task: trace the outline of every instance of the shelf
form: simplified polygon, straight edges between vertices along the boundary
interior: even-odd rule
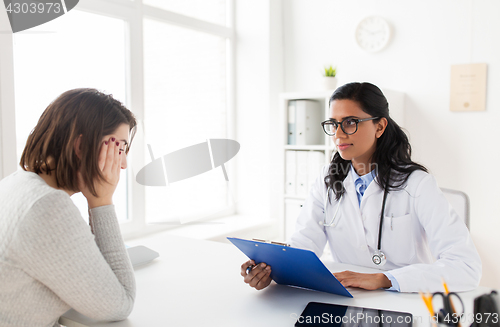
[[[315,160],[323,156],[320,152],[324,153],[324,165],[329,165],[333,156],[337,150],[330,136],[323,135],[324,138],[315,138],[308,142],[323,143],[325,144],[305,145],[288,145],[289,106],[289,102],[295,100],[313,100],[319,103],[319,107],[323,110],[322,115],[324,120],[329,119],[330,115],[329,100],[335,90],[317,90],[319,91],[288,92],[279,94],[280,118],[280,134],[281,142],[280,153],[281,159],[280,167],[283,173],[276,176],[275,184],[281,188],[279,200],[280,204],[278,220],[280,234],[282,239],[288,239],[293,232],[296,220],[300,212],[297,203],[305,203],[307,195],[305,195],[304,188],[306,185],[310,185],[310,180],[317,178],[315,170],[316,162],[321,163],[321,160]],[[401,126],[404,127],[404,117],[405,105],[404,93],[385,89],[382,90],[390,104],[391,117]],[[295,163],[287,167],[287,156],[290,161]],[[319,128],[319,124],[313,123]],[[291,173],[288,175],[288,168]],[[297,123],[293,121],[290,123]],[[300,162],[298,162],[300,156]]]
[[[280,95],[281,99],[291,100],[304,99],[314,99],[329,100],[334,91],[333,90],[329,90],[327,91],[320,91],[298,92],[293,92],[281,93]]]
[[[321,132],[321,137],[314,138],[311,142],[323,144],[299,145],[288,145],[288,126],[289,102],[295,100],[313,100],[317,102],[316,106],[321,112],[314,119],[319,118],[325,121],[329,116],[329,108],[328,103],[333,91],[318,90],[320,91],[291,92],[280,94],[280,103],[282,146],[281,150],[282,158],[282,165],[284,174],[280,178],[279,184],[283,185],[280,201],[281,203],[279,219],[279,227],[282,239],[286,239],[290,237],[293,232],[295,227],[295,223],[303,204],[305,203],[310,190],[305,188],[309,188],[310,181],[317,179],[316,165],[319,173],[320,164],[325,165],[329,163],[331,155],[335,150],[331,137]],[[286,160],[287,156],[292,160],[295,160],[295,164],[287,168]],[[294,171],[291,175],[287,175],[288,168]],[[322,129],[318,121],[315,128]],[[295,155],[288,152],[296,152]],[[322,155],[315,152],[322,152]],[[290,177],[292,175],[296,176],[294,178]]]
[[[285,145],[283,150],[297,150],[310,151],[314,150],[319,151],[329,151],[333,152],[337,150],[335,148],[334,146],[316,145]]]
[[[287,199],[298,200],[304,200],[304,202],[307,198],[307,196],[294,195],[288,194],[284,194],[283,197],[286,201]]]
[[[328,149],[328,147],[324,145],[285,145],[284,148],[286,150],[323,150],[323,151]]]

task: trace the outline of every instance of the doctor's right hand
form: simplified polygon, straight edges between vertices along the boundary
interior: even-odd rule
[[[266,287],[270,284],[272,280],[270,276],[271,272],[271,267],[264,263],[260,263],[257,266],[253,260],[249,260],[241,265],[241,274],[244,278],[244,282],[248,284],[252,287],[258,290],[264,289]]]

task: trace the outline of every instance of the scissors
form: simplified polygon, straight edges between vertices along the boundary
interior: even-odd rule
[[[441,297],[442,301],[442,307],[436,314],[438,323],[446,324],[446,325],[454,327],[460,327],[460,321],[463,316],[464,312],[464,305],[462,300],[458,294],[453,292],[448,293],[439,292],[432,294],[433,307],[436,308],[441,305],[436,305],[436,298]],[[460,303],[460,306],[455,306]]]

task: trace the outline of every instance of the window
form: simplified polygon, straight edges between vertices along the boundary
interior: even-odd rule
[[[217,24],[222,25],[226,25],[226,9],[227,5],[226,0],[184,0],[180,1],[176,0],[143,0],[144,4],[153,6],[159,8],[191,17]]]
[[[27,137],[36,124],[41,114],[53,99],[69,89],[84,87],[93,87],[110,94],[127,105],[126,74],[125,57],[126,53],[125,38],[127,25],[123,20],[75,10],[64,16],[29,30],[29,33],[14,33],[14,67],[15,85],[17,162],[19,162]],[[121,179],[113,200],[116,205],[117,216],[122,221],[127,220],[126,190],[127,178],[126,173],[122,172]],[[72,198],[79,208],[83,217],[87,217],[87,203],[82,194],[75,194]]]
[[[177,150],[203,142],[210,138],[227,138],[226,127],[226,38],[187,29],[148,19],[144,19],[144,64],[145,94],[144,128],[146,144],[151,144],[156,158]],[[146,217],[152,221],[173,223],[203,218],[224,210],[228,207],[226,183],[220,167],[203,174],[171,184],[167,187],[146,187]],[[198,206],[190,205],[195,197]],[[147,153],[146,162],[151,159]]]
[[[135,180],[135,174],[151,160],[147,146],[151,145],[155,157],[160,157],[177,150],[215,138],[231,138],[228,126],[232,120],[233,101],[231,81],[234,32],[230,22],[233,0],[131,1],[102,0],[98,2],[80,2],[76,8],[52,21],[13,36],[16,128],[15,133],[18,162],[28,134],[48,104],[64,91],[79,87],[93,87],[112,94],[134,112],[139,121],[138,131],[128,158],[128,170],[122,174],[114,199],[123,234],[137,236],[142,233],[167,228],[171,225],[233,213],[232,198],[221,168],[160,188],[140,186]],[[84,216],[88,214],[84,196],[76,195],[72,197]],[[200,205],[196,207],[189,206],[194,196]],[[159,226],[147,222],[164,224]]]

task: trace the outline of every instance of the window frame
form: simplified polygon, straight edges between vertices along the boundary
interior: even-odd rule
[[[132,167],[142,167],[147,163],[144,159],[148,151],[147,146],[144,142],[144,66],[143,43],[143,20],[147,18],[220,37],[226,38],[226,68],[227,138],[236,139],[235,102],[235,45],[234,0],[227,0],[226,17],[226,26],[216,24],[162,9],[143,4],[141,0],[87,0],[80,2],[75,9],[99,15],[121,19],[127,23],[126,46],[125,60],[127,69],[126,76],[127,102],[128,106],[134,113],[138,122],[138,127],[129,158],[129,168],[127,174],[129,181],[135,181],[136,172]],[[16,139],[15,120],[13,55],[13,39],[11,33],[0,33],[0,95],[0,179],[17,170],[17,162],[11,158],[16,158],[15,142],[9,141]],[[137,183],[129,182],[127,186],[128,220],[120,223],[122,235],[127,238],[139,237],[148,234],[178,227],[170,225],[146,225],[145,208],[145,188]],[[0,30],[11,30],[4,10],[0,14]],[[236,177],[234,162],[228,162],[228,175],[234,186]],[[212,219],[236,214],[236,207],[232,205]]]

